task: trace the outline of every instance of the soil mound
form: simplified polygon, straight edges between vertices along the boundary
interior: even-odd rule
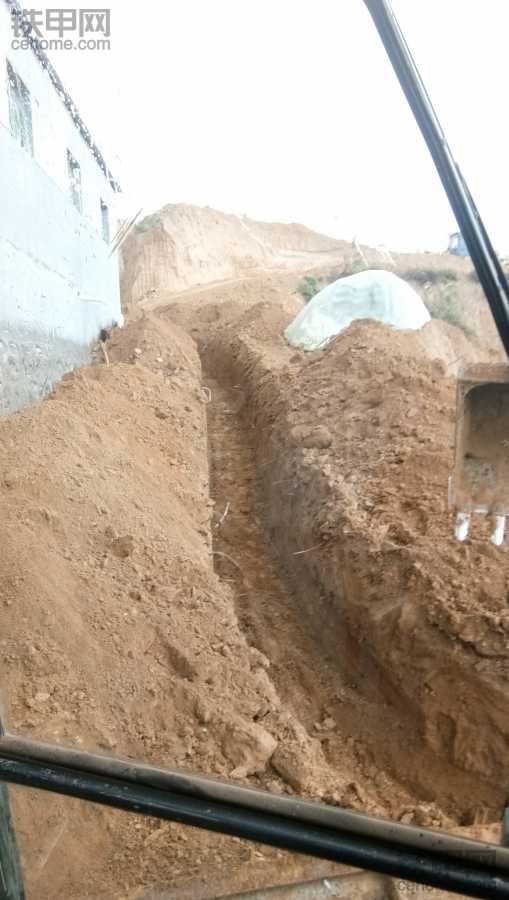
[[[124,305],[128,308],[146,298],[161,298],[197,285],[202,285],[217,281],[239,279],[264,270],[306,267],[319,264],[321,259],[341,258],[348,247],[346,243],[314,232],[302,225],[257,222],[244,216],[232,215],[209,208],[203,208],[182,204],[170,204],[137,225],[126,240],[123,249],[122,293]]]
[[[206,425],[207,393],[202,390],[200,364],[193,341],[177,327],[147,317],[113,334],[107,350],[110,363],[68,374],[43,403],[0,422],[0,487],[2,502],[0,579],[3,615],[0,679],[10,728],[17,733],[171,766],[271,783],[280,791],[288,786],[269,766],[283,731],[299,727],[284,710],[267,671],[268,661],[247,644],[237,620],[229,586],[218,579],[213,567]],[[12,794],[29,895],[39,900],[138,897],[143,887],[171,885],[181,897],[222,890],[274,883],[285,874],[305,877],[307,862],[219,836],[118,813],[63,798],[15,789]],[[320,754],[305,735],[294,741],[295,752]],[[270,712],[270,728],[256,721]]]
[[[508,774],[509,616],[507,608],[508,548],[499,551],[488,543],[485,522],[477,522],[472,537],[464,546],[455,542],[447,500],[455,417],[455,378],[450,375],[462,363],[491,357],[455,327],[434,321],[418,332],[399,332],[375,322],[356,322],[323,351],[308,355],[288,349],[281,338],[279,313],[270,311],[270,304],[258,304],[210,339],[212,365],[247,389],[246,413],[254,426],[270,536],[311,624],[315,626],[339,667],[355,679],[360,695],[398,708],[407,743],[399,749],[388,738],[387,745],[400,774],[444,802],[456,777],[456,797],[468,822],[469,791],[474,791],[472,777],[458,784],[458,772],[475,776],[484,798],[477,794],[478,806],[490,805],[493,813],[504,800],[500,793],[500,770]],[[373,719],[371,739],[380,765],[384,757],[382,734],[389,718]],[[423,748],[431,750],[436,762],[427,759],[423,770]]]

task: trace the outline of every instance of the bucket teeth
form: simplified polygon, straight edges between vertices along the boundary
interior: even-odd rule
[[[469,535],[471,523],[471,514],[463,512],[458,512],[456,516],[454,534],[456,539],[461,542],[465,541]],[[490,538],[490,542],[494,545],[498,547],[503,545],[505,539],[506,519],[506,515],[496,515],[494,518],[494,526]]]
[[[449,504],[456,512],[455,535],[458,540],[465,541],[470,532],[470,518],[472,514],[487,516],[494,521],[490,540],[493,545],[499,547],[504,543],[505,529],[505,518],[509,513],[509,366],[505,364],[477,364],[461,372],[457,387],[457,409],[454,470],[449,489]]]
[[[506,517],[503,515],[496,515],[495,518],[495,526],[490,539],[491,543],[497,546],[501,546],[504,541],[505,533]]]
[[[463,512],[458,512],[456,517],[455,532],[455,536],[457,540],[462,542],[465,541],[469,534],[471,518],[470,514]]]

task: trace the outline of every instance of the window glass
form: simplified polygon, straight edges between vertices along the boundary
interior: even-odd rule
[[[70,189],[71,196],[73,203],[78,211],[82,212],[82,197],[81,174],[81,169],[79,164],[69,151],[67,151],[68,172]]]
[[[10,63],[7,61],[7,73],[9,108],[9,117],[11,132],[14,137],[20,144],[25,149],[33,156],[33,140],[32,117],[30,94],[22,79],[17,74]]]
[[[110,230],[109,213],[109,209],[106,203],[102,199],[100,203],[101,209],[101,218],[102,232],[103,238],[106,243],[109,243],[110,239]]]

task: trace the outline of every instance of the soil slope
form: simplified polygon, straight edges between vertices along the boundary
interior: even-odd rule
[[[43,403],[0,422],[0,460],[2,505],[0,578],[3,618],[0,675],[9,728],[18,733],[150,761],[270,784],[277,790],[292,790],[270,767],[269,760],[286,734],[295,753],[318,758],[327,774],[327,762],[279,698],[268,673],[269,660],[248,645],[238,623],[228,582],[220,582],[213,567],[206,425],[207,392],[202,390],[199,361],[193,341],[176,327],[145,318],[114,336],[108,346],[109,365],[94,366],[67,376]],[[300,877],[310,877],[335,869],[270,850],[65,799],[16,789],[12,793],[30,900],[141,898],[149,888],[171,886],[179,898],[203,896]],[[270,730],[257,722],[270,711]]]
[[[227,279],[239,279],[260,270],[279,268],[302,268],[335,258],[349,247],[346,243],[314,232],[302,225],[258,222],[242,216],[228,214],[209,208],[200,208],[183,204],[170,204],[138,224],[127,238],[122,250],[122,298],[126,309],[145,299],[159,300],[190,287]]]
[[[508,685],[509,668],[508,551],[490,546],[482,521],[464,546],[454,541],[447,503],[447,482],[451,464],[454,429],[455,379],[449,373],[461,362],[490,356],[451,325],[433,322],[420,332],[396,332],[375,322],[355,323],[323,352],[305,356],[286,347],[281,336],[285,313],[265,301],[241,313],[228,325],[223,323],[203,342],[214,369],[246,390],[246,415],[259,439],[257,453],[271,538],[311,626],[316,627],[339,668],[353,676],[363,696],[381,696],[397,710],[407,745],[396,755],[392,740],[386,742],[395,767],[413,783],[437,796],[448,787],[436,767],[422,770],[421,746],[431,749],[446,772],[446,762],[469,774],[496,793],[502,770],[509,776]],[[335,708],[338,722],[344,720],[345,708],[341,700]]]

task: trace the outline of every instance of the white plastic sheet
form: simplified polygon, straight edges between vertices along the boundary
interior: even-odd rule
[[[314,350],[325,346],[331,339],[357,319],[374,319],[399,329],[418,329],[430,320],[430,316],[421,298],[406,282],[391,272],[380,270],[367,270],[354,275],[338,279],[315,295],[285,330],[285,335],[290,344],[305,350]]]

